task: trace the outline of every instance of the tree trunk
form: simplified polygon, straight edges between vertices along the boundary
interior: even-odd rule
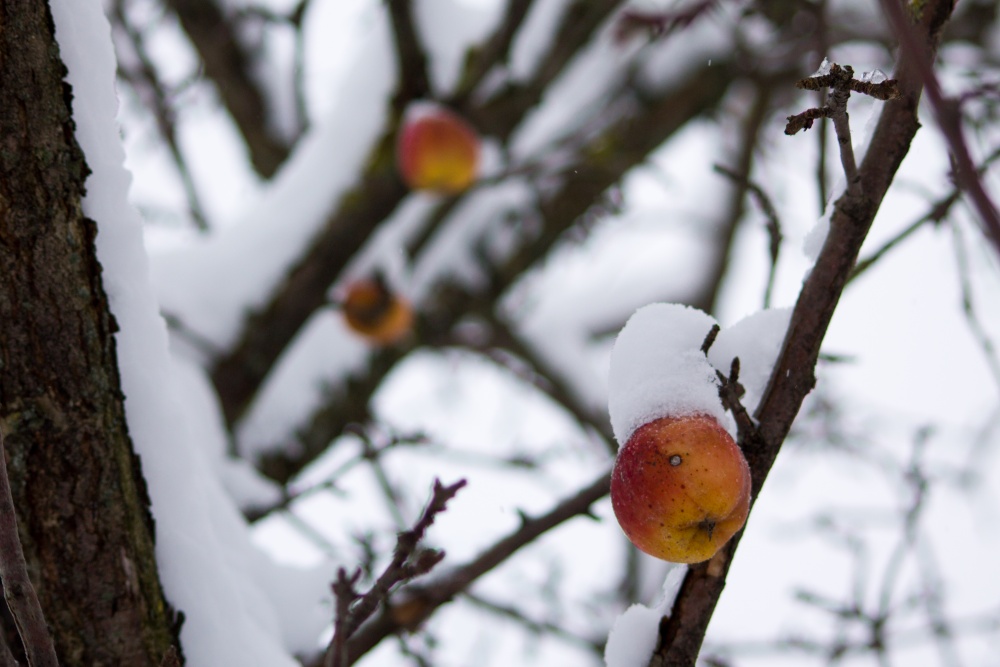
[[[54,637],[62,666],[159,665],[178,634],[173,612],[164,600],[157,573],[148,496],[126,425],[113,336],[115,326],[102,285],[94,243],[96,224],[82,216],[81,201],[88,169],[74,137],[70,91],[54,37],[53,22],[46,3],[0,0],[0,383],[0,424],[6,433],[7,463],[28,567]],[[10,645],[19,650],[7,621],[0,614]]]

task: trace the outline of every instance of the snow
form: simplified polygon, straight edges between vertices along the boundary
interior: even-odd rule
[[[510,146],[511,153],[517,162],[528,161],[533,157],[544,155],[546,161],[550,161],[553,143],[570,138],[577,144],[588,134],[592,134],[600,125],[609,121],[603,100],[621,85],[640,45],[634,41],[624,46],[616,43],[612,36],[614,31],[613,22],[596,32],[593,42],[583,49],[567,66],[556,81],[546,89],[544,101],[529,113],[513,134]],[[603,112],[604,118],[598,117],[598,112]]]
[[[877,68],[873,70],[863,72],[860,78],[861,81],[866,83],[879,84],[885,82],[889,77],[880,69]]]
[[[116,335],[119,366],[129,428],[146,477],[156,524],[157,561],[168,601],[187,617],[180,634],[188,666],[205,667],[232,664],[266,667],[297,667],[293,652],[312,650],[327,617],[320,597],[330,572],[280,569],[252,546],[247,525],[213,473],[209,443],[217,451],[223,435],[210,420],[190,419],[195,408],[186,383],[169,355],[167,332],[153,292],[138,213],[126,201],[131,176],[122,168],[124,157],[116,124],[115,67],[109,28],[99,1],[59,0],[51,3],[57,37],[74,94],[73,109],[78,139],[93,173],[88,180],[84,212],[98,222],[97,253],[104,269],[103,280],[120,332]],[[291,590],[300,595],[305,587],[313,592],[291,603]]]
[[[816,78],[829,75],[832,69],[832,64],[828,58],[824,57],[820,65],[816,71],[809,78]]]
[[[652,608],[638,603],[632,605],[615,620],[605,646],[604,658],[606,667],[639,667],[648,663],[657,643],[660,619],[669,613],[688,568],[684,564],[669,563],[659,598]]]
[[[746,392],[740,403],[753,415],[770,379],[771,372],[780,352],[792,311],[789,307],[759,311],[720,331],[709,352],[708,358],[714,367],[728,376],[733,358],[740,358],[739,380]]]
[[[352,69],[331,112],[301,142],[272,184],[247,202],[238,225],[228,224],[223,231],[179,248],[163,249],[153,254],[153,273],[159,297],[166,312],[179,317],[186,326],[221,345],[232,340],[247,311],[261,305],[261,301],[287,273],[290,265],[297,259],[319,231],[345,191],[351,187],[381,129],[384,115],[370,110],[384,110],[393,84],[390,29],[383,9],[376,26],[367,34],[368,48],[354,56],[365,64]]]
[[[620,445],[624,444],[636,428],[657,418],[700,413],[715,417],[724,427],[730,422],[719,398],[715,370],[700,348],[716,321],[700,310],[685,305],[656,303],[642,307],[631,316],[618,336],[611,354],[609,378],[609,410],[614,434]]]
[[[752,414],[764,392],[773,366],[779,354],[791,313],[791,309],[774,309],[758,312],[720,331],[707,356],[700,349],[716,320],[703,312],[685,305],[657,303],[642,307],[631,316],[618,336],[612,352],[609,376],[609,408],[614,434],[620,445],[624,444],[636,428],[660,417],[702,413],[712,416],[732,432],[732,422],[719,400],[716,369],[728,376],[733,358],[740,358],[739,380],[746,390],[742,405]]]
[[[833,203],[837,199],[831,199],[827,205],[826,212],[824,213],[805,237],[803,241],[803,252],[814,264],[818,259],[821,251],[828,235],[830,227],[830,222],[834,209]]]
[[[425,0],[413,4],[413,12],[422,44],[428,52],[429,67],[433,90],[441,92],[452,91],[459,82],[469,49],[485,41],[500,17],[502,7],[500,3],[494,3],[490,6],[473,6],[452,0]]]
[[[520,82],[529,80],[539,65],[548,42],[558,26],[567,5],[567,0],[537,0],[531,4],[523,25],[515,37],[511,50],[509,72],[511,79]]]
[[[614,623],[605,648],[605,662],[608,667],[635,667],[647,664],[656,646],[660,617],[660,612],[637,603],[629,607]]]

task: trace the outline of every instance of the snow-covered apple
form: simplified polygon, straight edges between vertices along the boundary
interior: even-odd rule
[[[713,417],[703,414],[659,418],[636,428],[618,454],[611,478],[611,501],[619,524],[632,543],[643,552],[670,562],[693,563],[709,560],[745,523],[749,510],[751,479],[749,467],[740,449],[728,432]]]
[[[468,188],[477,178],[479,169],[480,140],[475,130],[461,117],[442,107],[423,104],[409,111],[404,118],[397,145],[397,162],[400,174],[409,188],[416,190],[426,190],[447,194],[456,194]]]
[[[342,310],[348,327],[371,343],[377,345],[391,345],[403,339],[412,328],[414,316],[412,308],[406,299],[390,290],[383,279],[377,278],[357,280],[348,285],[342,304]]]

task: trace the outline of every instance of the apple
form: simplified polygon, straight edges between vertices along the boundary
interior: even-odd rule
[[[725,429],[712,417],[702,414],[658,418],[637,428],[619,451],[612,474],[610,491],[613,510],[621,527],[631,542],[643,552],[666,561],[695,564],[709,559],[744,525],[749,511],[751,479],[749,467],[739,447]]]
[[[443,194],[457,194],[468,188],[477,179],[479,167],[480,140],[475,130],[462,118],[443,107],[420,105],[406,114],[397,142],[397,166],[404,181],[410,189],[434,191]]]
[[[348,285],[342,304],[342,311],[349,328],[373,344],[382,346],[396,343],[403,339],[412,328],[414,317],[413,311],[409,303],[401,296],[392,292],[381,278],[356,280]]]

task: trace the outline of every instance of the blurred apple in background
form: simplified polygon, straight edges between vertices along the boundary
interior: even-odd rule
[[[403,339],[412,328],[414,317],[410,304],[401,296],[391,291],[380,275],[374,278],[357,280],[348,285],[342,304],[342,310],[348,327],[371,343],[378,345],[391,345]]]
[[[632,543],[643,552],[664,560],[681,563],[695,563],[710,559],[744,524],[749,511],[751,479],[749,468],[741,450],[726,430],[711,416],[697,414],[656,419],[636,429],[619,452],[611,478],[611,498],[614,511],[621,527]]]
[[[397,164],[403,180],[411,189],[432,191],[444,194],[456,194],[468,188],[477,179],[479,167],[480,140],[475,130],[463,119],[454,113],[442,107],[425,103],[421,103],[408,110],[404,118],[397,145]]]

